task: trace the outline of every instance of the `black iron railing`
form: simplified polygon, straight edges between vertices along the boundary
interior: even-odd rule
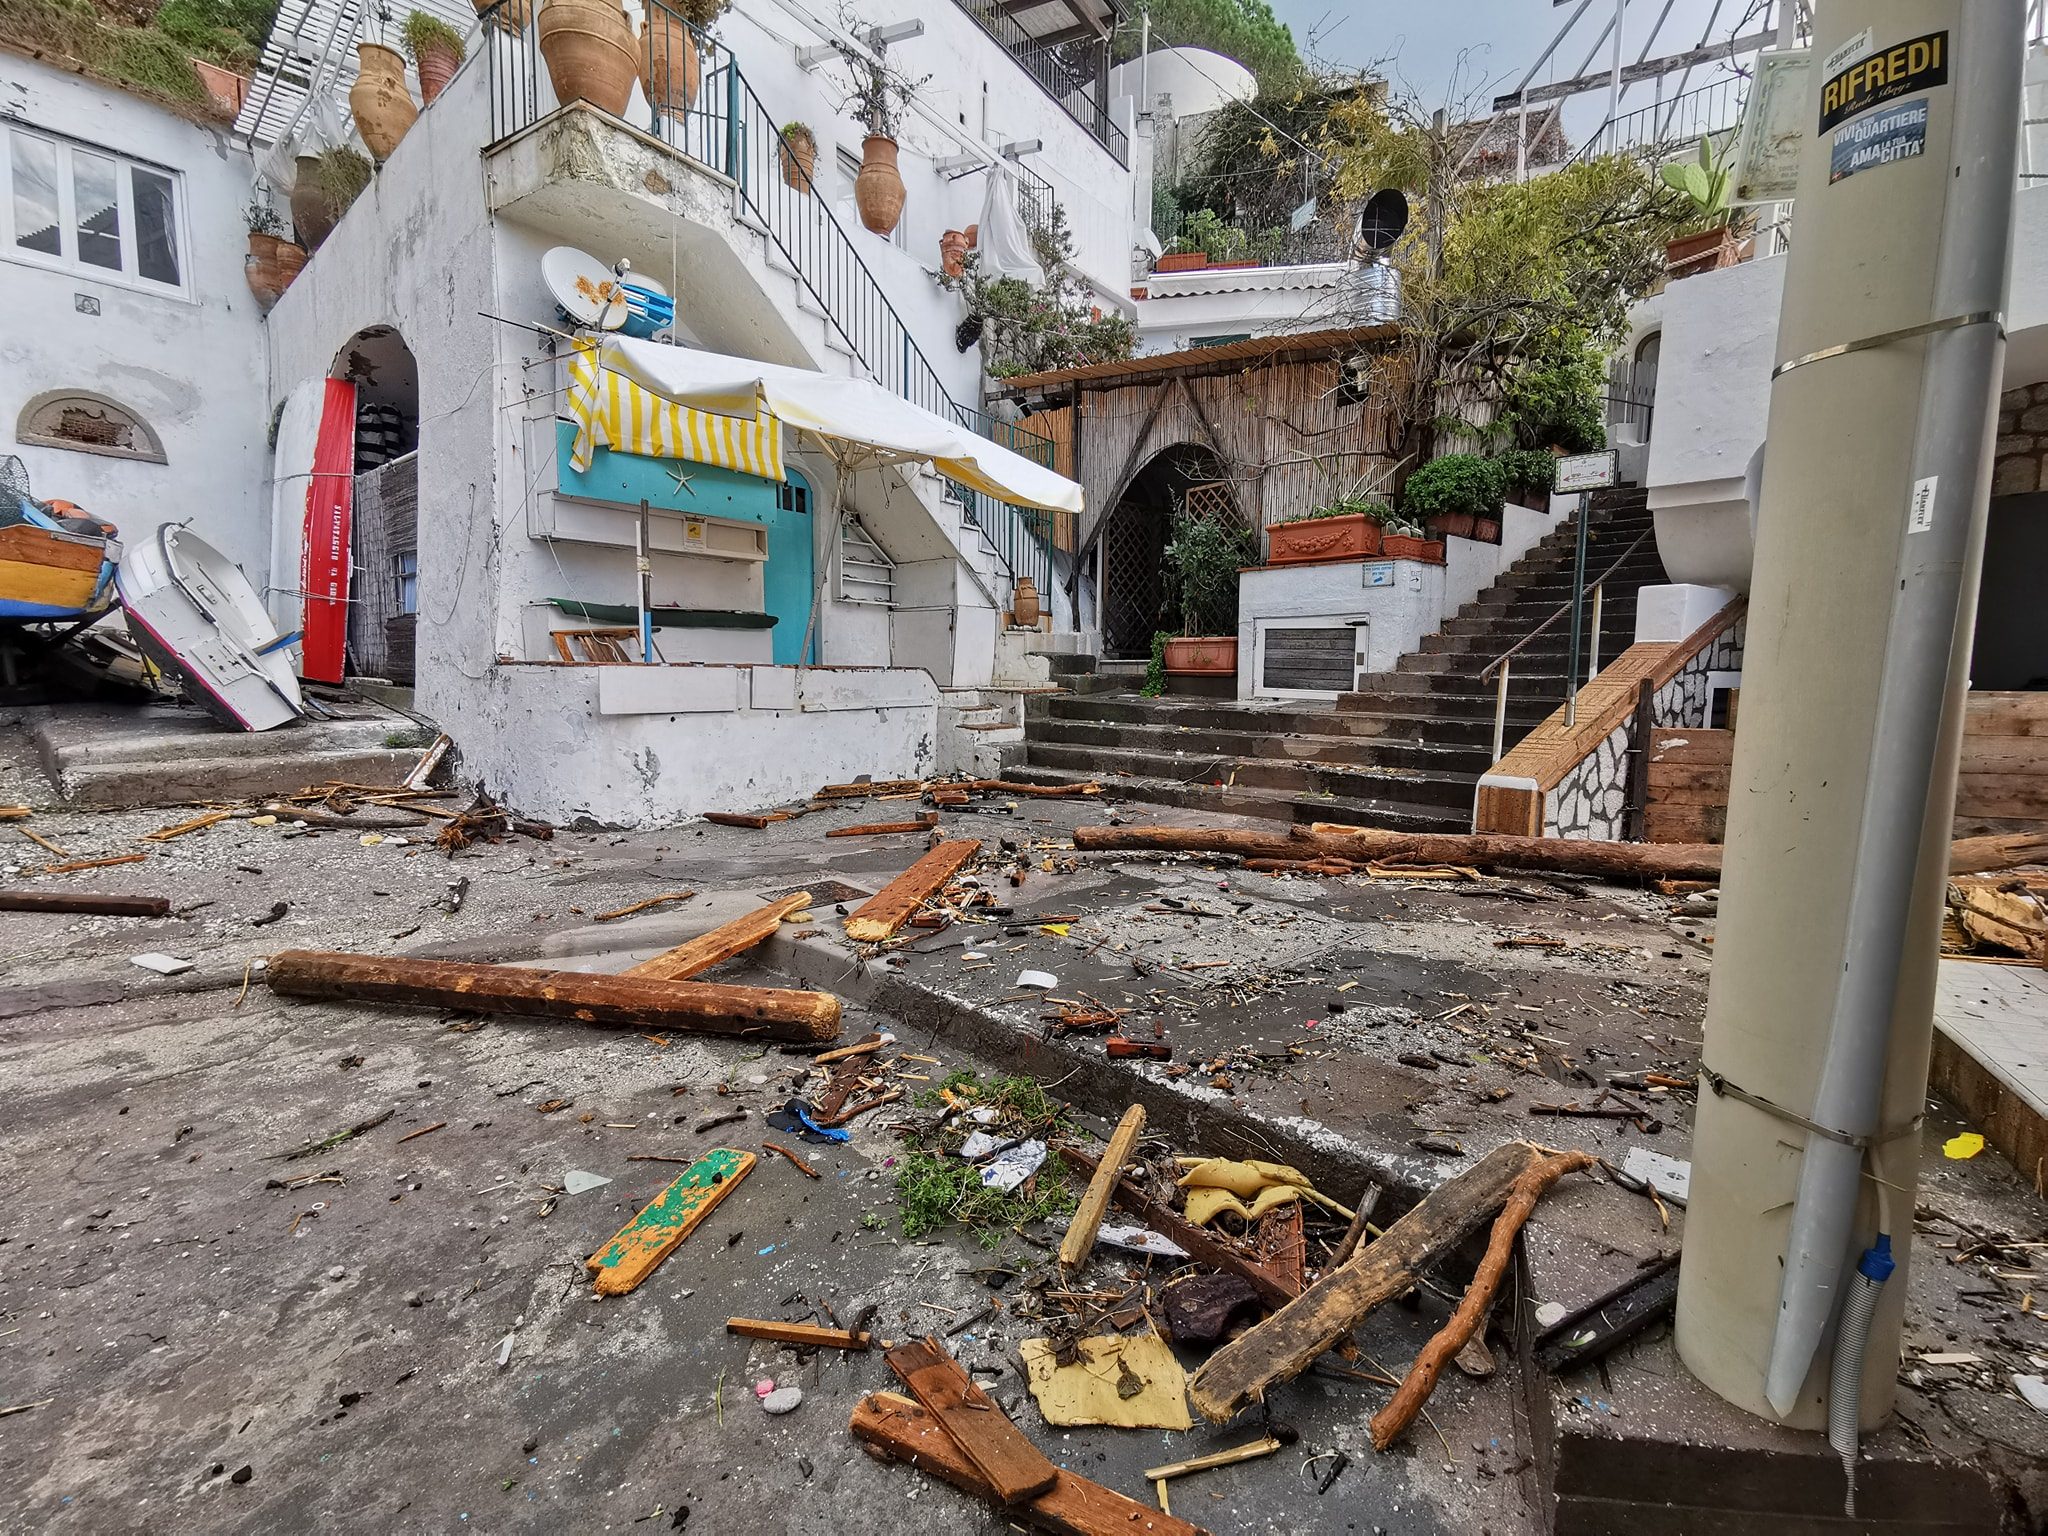
[[[1110,64],[1108,37],[1053,42],[1032,36],[1015,17],[1016,7],[1005,0],[955,0],[958,5],[1057,103],[1123,166],[1129,166],[1128,137],[1107,111],[1107,81]]]
[[[696,31],[659,0],[644,0],[645,21],[637,44],[650,121],[632,124],[734,185],[746,210],[868,375],[893,392],[1049,468],[1055,462],[1052,440],[955,401],[840,223],[809,166],[784,141],[780,124],[748,84],[729,49]],[[502,0],[484,15],[489,49],[492,142],[499,142],[541,120],[555,94],[545,78],[528,0]],[[1051,575],[1050,548],[1037,515],[970,491],[966,511],[1001,554],[1013,581],[1029,574],[1046,591]]]

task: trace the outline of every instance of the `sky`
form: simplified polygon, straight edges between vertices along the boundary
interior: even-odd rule
[[[1486,100],[1513,87],[1576,7],[1533,0],[1269,0],[1278,17],[1291,27],[1299,51],[1338,65],[1362,67],[1394,55],[1392,75],[1432,107],[1466,97]],[[1613,11],[1611,0],[1596,0],[1538,78],[1538,83],[1575,73]],[[1660,56],[1693,48],[1715,9],[1714,0],[1670,0],[1669,18],[1663,23],[1655,53]],[[1624,33],[1624,60],[1634,62],[1665,0],[1631,0]],[[1751,9],[1752,0],[1723,0],[1710,41],[1726,40],[1734,22]],[[1604,95],[1584,97],[1568,125],[1583,133],[1598,125],[1605,111]],[[1624,110],[1650,101],[1648,85],[1639,85],[1626,99]],[[1612,43],[1601,46],[1591,69],[1606,68]],[[1710,75],[1696,70],[1692,84],[1702,84]],[[1577,119],[1589,110],[1590,120],[1582,124]]]

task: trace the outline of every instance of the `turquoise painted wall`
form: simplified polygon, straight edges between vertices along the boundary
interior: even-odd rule
[[[570,463],[574,424],[558,420],[558,484],[564,496],[637,508],[644,498],[654,510],[762,524],[767,532],[767,559],[764,571],[764,610],[778,618],[772,633],[774,662],[779,665],[798,665],[812,600],[815,545],[809,482],[793,469],[781,483],[715,466],[622,453],[598,446],[589,469],[578,473]]]

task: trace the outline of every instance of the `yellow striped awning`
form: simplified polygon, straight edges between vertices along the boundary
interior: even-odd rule
[[[569,361],[568,412],[576,427],[570,465],[579,472],[589,469],[597,445],[635,455],[676,459],[722,467],[776,481],[784,480],[780,420],[764,413],[752,422],[695,410],[664,399],[610,369],[600,368],[596,346],[583,342]]]

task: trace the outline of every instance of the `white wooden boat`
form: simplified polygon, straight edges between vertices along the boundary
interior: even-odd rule
[[[249,731],[269,730],[307,715],[290,653],[298,635],[281,635],[239,567],[187,528],[168,524],[123,557],[116,578],[124,615],[138,644],[160,668],[180,679],[189,695],[224,723]]]

